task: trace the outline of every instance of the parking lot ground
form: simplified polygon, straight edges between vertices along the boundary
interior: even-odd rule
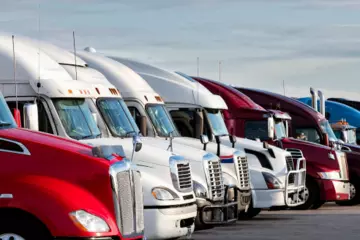
[[[219,227],[204,231],[198,231],[193,234],[193,239],[220,239],[224,240],[239,239],[243,240],[266,239],[273,239],[290,240],[295,239],[308,240],[312,239],[337,240],[360,239],[360,206],[346,207],[338,206],[334,204],[328,204],[317,210],[297,211],[263,211],[258,216],[251,220],[245,221],[239,221],[234,225]]]

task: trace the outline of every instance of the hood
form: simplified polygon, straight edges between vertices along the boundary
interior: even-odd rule
[[[325,150],[331,150],[331,148],[327,146],[321,144],[313,143],[315,142],[306,141],[298,139],[292,138],[293,137],[289,138],[284,138],[281,140],[285,143],[291,143],[299,145],[299,147],[297,146],[295,146],[301,150],[301,146],[312,147],[317,148],[321,148]]]
[[[345,143],[343,145],[346,147],[350,148],[353,152],[360,153],[360,146],[358,145]]]
[[[174,142],[195,148],[199,149],[203,149],[203,145],[200,141],[199,139],[186,137],[176,137],[175,139],[174,137]],[[220,151],[220,157],[222,161],[222,162],[233,158],[234,153],[236,150],[223,144],[221,144]],[[216,155],[217,153],[217,144],[213,142],[209,142],[206,147],[206,152],[209,152]]]
[[[203,158],[207,153],[208,152],[201,149],[203,148],[196,148],[188,145],[182,144],[183,143],[177,141],[178,138],[174,138],[173,141],[173,153],[184,157],[188,160],[191,161],[195,161],[202,162]],[[170,148],[168,151],[169,144],[170,146],[170,141],[163,138],[157,137],[156,138],[152,137],[141,137],[143,144],[149,145],[153,147],[156,147],[165,151],[170,152]]]
[[[143,165],[148,166],[147,163],[151,163],[151,164],[169,167],[169,158],[175,154],[157,147],[151,146],[148,144],[143,144],[141,150],[134,154],[134,163],[139,165]],[[102,144],[111,145],[122,145],[125,152],[127,159],[131,159],[133,149],[132,140],[131,138],[99,138],[97,139],[92,139],[82,140],[80,141],[93,146],[104,145]]]
[[[12,128],[10,129],[6,129],[0,130],[0,137],[19,142],[20,143],[27,147],[30,152],[36,149],[30,149],[29,144],[33,147],[39,146],[44,147],[54,148],[65,151],[80,153],[92,156],[92,149],[89,145],[82,144],[77,141],[41,132],[33,131],[21,128]]]

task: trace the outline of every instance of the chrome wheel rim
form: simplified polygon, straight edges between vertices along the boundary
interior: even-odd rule
[[[1,234],[0,236],[0,240],[25,240],[24,238],[16,234],[12,233],[8,233],[4,234]]]
[[[354,198],[356,195],[356,190],[355,186],[351,183],[350,184],[350,200]]]
[[[309,191],[307,187],[305,187],[303,195],[304,195],[304,198],[305,202],[308,200],[309,196]]]

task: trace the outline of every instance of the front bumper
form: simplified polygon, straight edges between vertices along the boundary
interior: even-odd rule
[[[188,235],[193,233],[194,229],[194,224],[195,218],[197,214],[197,207],[195,203],[193,204],[184,206],[180,206],[165,208],[150,208],[145,207],[144,213],[145,225],[145,235],[147,239],[161,239],[176,238]]]
[[[349,181],[332,180],[320,179],[316,179],[317,182],[320,189],[320,199],[324,201],[344,201],[349,200],[350,194],[350,185]]]
[[[213,203],[204,199],[197,199],[198,213],[196,221],[197,225],[207,225],[211,226],[229,224],[236,222],[238,217],[238,202],[222,203]]]
[[[240,211],[247,210],[250,204],[252,196],[251,189],[247,190],[238,191],[238,211]]]
[[[253,207],[256,208],[269,208],[275,206],[282,206],[286,205],[285,202],[285,190],[283,189],[272,189],[258,190],[254,189],[252,191]]]

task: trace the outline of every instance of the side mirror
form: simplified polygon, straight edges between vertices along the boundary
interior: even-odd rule
[[[38,109],[37,104],[33,103],[26,103],[23,108],[24,120],[24,128],[31,129],[29,130],[39,131],[39,124],[38,113]]]
[[[134,135],[133,138],[133,152],[139,152],[141,150],[142,146],[142,142],[139,136],[138,135]]]
[[[206,146],[209,142],[209,139],[207,135],[200,135],[200,140],[204,147],[203,146],[203,150],[206,150]]]
[[[229,135],[230,142],[232,143],[232,148],[236,147],[235,146],[236,140],[237,142],[236,136],[232,135]]]
[[[217,154],[220,158],[220,145],[221,143],[220,136],[215,136],[215,140],[217,144]]]
[[[138,124],[138,126],[142,135],[142,136],[146,136],[147,134],[147,120],[146,116],[139,116],[138,118],[137,116],[137,121],[136,121]]]
[[[274,127],[275,129],[274,124],[274,119],[271,117],[269,117],[268,120],[268,138],[270,139],[274,139]]]
[[[327,133],[323,133],[323,137],[324,141],[323,144],[327,146],[330,146],[329,139],[329,137]]]

